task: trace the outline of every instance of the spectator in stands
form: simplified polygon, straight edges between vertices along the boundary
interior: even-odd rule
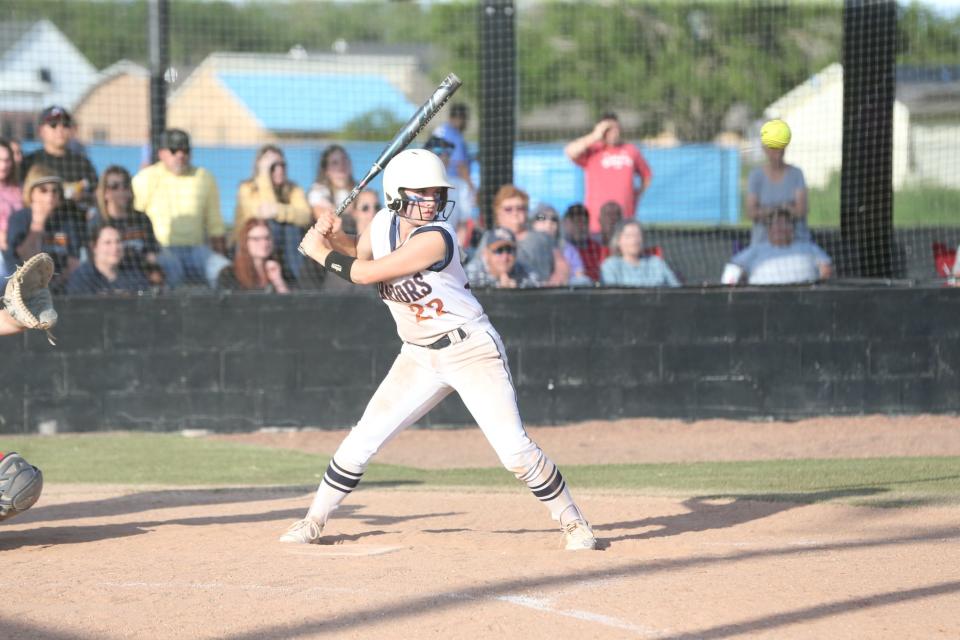
[[[16,139],[10,138],[7,140],[13,152],[14,161],[17,168],[17,175],[22,178],[25,174],[23,167],[23,156],[21,143]]]
[[[832,260],[818,245],[808,241],[796,240],[794,236],[795,217],[789,209],[781,209],[773,212],[769,222],[767,242],[753,243],[746,249],[736,254],[725,267],[721,280],[724,284],[733,285],[740,283],[746,277],[748,284],[756,285],[798,284],[827,279],[832,276]]]
[[[352,208],[352,217],[354,221],[355,232],[358,235],[362,234],[369,226],[380,207],[378,195],[376,191],[367,189],[359,193]]]
[[[601,276],[600,268],[603,261],[609,254],[609,247],[602,245],[591,238],[589,227],[590,219],[587,209],[580,203],[569,206],[564,215],[564,230],[567,238],[579,252],[587,277],[593,282],[598,282]]]
[[[139,274],[145,274],[154,286],[164,285],[164,277],[158,261],[161,249],[153,230],[153,225],[146,214],[133,208],[133,195],[130,173],[123,166],[111,165],[104,171],[99,182],[96,193],[98,207],[94,210],[88,223],[88,237],[93,238],[102,225],[111,225],[119,232],[124,251],[119,270]]]
[[[135,266],[120,268],[125,256],[125,247],[120,229],[109,223],[98,225],[92,232],[91,259],[83,263],[70,277],[66,286],[66,293],[70,295],[87,295],[133,293],[150,289],[151,284],[144,272]]]
[[[213,176],[204,168],[192,166],[190,139],[187,133],[179,129],[170,129],[164,132],[159,153],[159,161],[139,171],[133,179],[134,209],[145,212],[149,217],[162,248],[158,260],[169,286],[176,287],[186,282],[199,282],[215,288],[220,270],[230,264],[226,257],[225,228],[221,214],[218,188]]]
[[[19,180],[18,169],[13,150],[8,141],[0,139],[0,278],[7,276],[13,271],[12,266],[8,266],[2,256],[7,250],[7,227],[10,216],[23,206],[22,192]]]
[[[258,291],[285,294],[290,293],[290,287],[284,279],[281,266],[274,256],[274,242],[268,222],[258,217],[250,217],[238,229],[235,255],[232,265],[221,271],[218,284],[221,289],[239,291]]]
[[[624,220],[623,211],[619,204],[613,201],[608,201],[602,205],[600,212],[600,221],[601,229],[599,241],[605,246],[613,248],[611,244],[614,234],[623,220]]]
[[[566,155],[584,170],[587,209],[590,215],[589,232],[598,236],[601,232],[600,211],[605,202],[612,200],[621,206],[625,220],[634,218],[642,194],[648,189],[652,179],[652,173],[645,159],[637,147],[623,141],[620,123],[615,112],[606,112],[591,132],[569,143],[565,148]],[[635,180],[635,176],[639,176],[639,186]]]
[[[460,192],[468,188],[460,178],[453,166],[452,159],[455,145],[446,139],[433,135],[424,143],[423,148],[429,150],[441,159],[447,171],[447,178],[454,187],[453,195],[456,199],[454,208],[447,219],[448,224],[456,231],[462,249],[466,234],[467,223],[471,218],[473,198],[468,193],[466,202],[462,201],[465,194]]]
[[[765,123],[761,129],[761,143],[766,159],[766,163],[753,169],[748,177],[748,191],[746,201],[746,214],[753,223],[751,235],[751,244],[768,241],[768,227],[773,211],[788,210],[795,223],[795,236],[798,241],[810,241],[811,237],[807,223],[808,203],[806,186],[803,173],[798,167],[784,163],[785,150],[792,138],[791,130],[784,120],[774,119]]]
[[[586,275],[582,259],[576,247],[564,238],[561,232],[560,214],[549,204],[541,203],[532,212],[530,225],[533,230],[545,234],[553,240],[556,248],[560,251],[569,268],[570,276],[567,284],[574,286],[588,285],[592,282]]]
[[[62,107],[54,105],[46,108],[40,114],[38,132],[43,147],[24,157],[21,168],[24,176],[35,165],[40,164],[63,179],[63,199],[62,206],[64,213],[82,223],[86,222],[88,210],[95,206],[94,191],[98,182],[96,170],[87,156],[78,149],[74,142],[75,129],[71,114]]]
[[[346,199],[356,183],[352,174],[352,162],[347,152],[341,145],[333,144],[325,149],[319,162],[316,179],[309,191],[307,198],[315,218],[324,210],[332,212]]]
[[[517,242],[513,232],[503,227],[497,227],[484,233],[478,256],[468,264],[465,270],[472,288],[527,288],[540,286],[536,274],[524,266],[517,258]]]
[[[86,231],[73,216],[68,215],[60,205],[62,201],[62,178],[42,165],[33,165],[26,175],[23,191],[24,208],[14,213],[8,221],[5,261],[12,268],[40,252],[46,252],[54,259],[55,274],[50,287],[52,292],[60,293],[67,278],[79,266],[81,243]]]
[[[496,225],[507,229],[513,233],[516,239],[517,261],[535,273],[541,286],[564,286],[569,280],[569,267],[554,240],[545,234],[532,230],[528,224],[529,197],[525,192],[510,183],[502,186],[495,195],[493,205]]]
[[[306,229],[312,222],[312,212],[303,189],[288,179],[287,166],[283,151],[275,145],[264,145],[257,151],[251,178],[241,184],[238,190],[234,226],[239,229],[248,219],[257,218],[266,220],[273,236],[278,256],[289,278],[298,278],[303,260],[298,248]]]
[[[466,104],[460,103],[454,103],[450,108],[448,121],[437,127],[433,133],[434,137],[440,138],[452,144],[453,148],[450,155],[449,170],[450,176],[454,185],[461,223],[474,216],[477,190],[471,178],[471,170],[472,160],[463,133],[467,128],[469,117],[469,110]]]
[[[610,248],[611,255],[602,262],[601,269],[602,283],[607,286],[638,287],[680,287],[680,282],[663,259],[644,250],[642,229],[638,220],[625,220],[617,227],[612,236]]]

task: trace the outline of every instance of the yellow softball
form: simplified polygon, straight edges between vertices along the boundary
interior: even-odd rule
[[[780,119],[774,119],[765,123],[761,129],[761,143],[766,147],[774,149],[783,149],[791,142],[791,131],[787,123]]]

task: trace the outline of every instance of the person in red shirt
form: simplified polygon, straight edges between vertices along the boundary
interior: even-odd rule
[[[600,211],[603,204],[612,200],[621,206],[625,219],[634,218],[641,195],[648,189],[652,179],[650,167],[637,147],[622,140],[620,124],[616,113],[606,112],[591,132],[569,143],[565,148],[565,153],[574,163],[583,168],[585,177],[585,203],[590,216],[590,232],[597,235],[601,233]],[[640,185],[636,185],[635,176],[640,176]]]
[[[590,216],[587,208],[580,203],[569,206],[564,215],[564,230],[567,240],[577,248],[583,262],[585,274],[595,283],[600,280],[600,265],[609,254],[609,248],[591,238],[589,227]]]

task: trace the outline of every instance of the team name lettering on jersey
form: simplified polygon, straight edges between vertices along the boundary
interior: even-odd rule
[[[410,303],[421,299],[431,293],[433,289],[425,280],[423,274],[419,273],[411,277],[392,283],[378,283],[378,292],[381,299],[404,303]]]

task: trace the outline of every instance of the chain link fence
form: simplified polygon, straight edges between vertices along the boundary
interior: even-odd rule
[[[936,13],[918,2],[168,2],[10,0],[0,7],[0,135],[20,145],[25,158],[17,173],[3,158],[17,155],[16,145],[0,145],[0,168],[7,173],[1,210],[3,270],[8,273],[29,251],[46,250],[58,259],[60,291],[80,295],[104,292],[343,289],[312,262],[302,260],[295,248],[314,216],[335,206],[442,77],[453,71],[465,81],[453,101],[415,144],[445,152],[456,185],[453,224],[466,259],[485,261],[485,272],[505,271],[515,282],[559,286],[719,286],[724,281],[783,283],[827,278],[904,285],[944,283],[952,275],[956,248],[960,244],[960,19]],[[529,226],[554,237],[553,255],[536,254],[518,226],[520,260],[535,277],[525,280],[486,251],[483,229],[499,222],[493,195],[508,181],[520,190],[511,195],[527,207]],[[602,116],[614,112],[622,141],[639,153],[602,153],[593,162],[574,152],[593,146]],[[889,78],[893,108],[865,120],[878,95],[869,89],[852,99],[844,68],[861,78]],[[383,200],[378,179],[344,216],[344,230],[361,232]],[[761,124],[776,117],[788,124],[791,140],[780,154],[787,168],[760,143]],[[876,155],[888,164],[879,168],[848,160]],[[850,23],[853,7],[869,10],[869,19]],[[59,186],[58,201],[44,200],[45,185]],[[766,198],[764,188],[788,193],[781,200]],[[161,136],[158,123],[183,132]],[[619,217],[639,220],[637,226],[616,224]],[[429,139],[432,132],[455,146]]]

